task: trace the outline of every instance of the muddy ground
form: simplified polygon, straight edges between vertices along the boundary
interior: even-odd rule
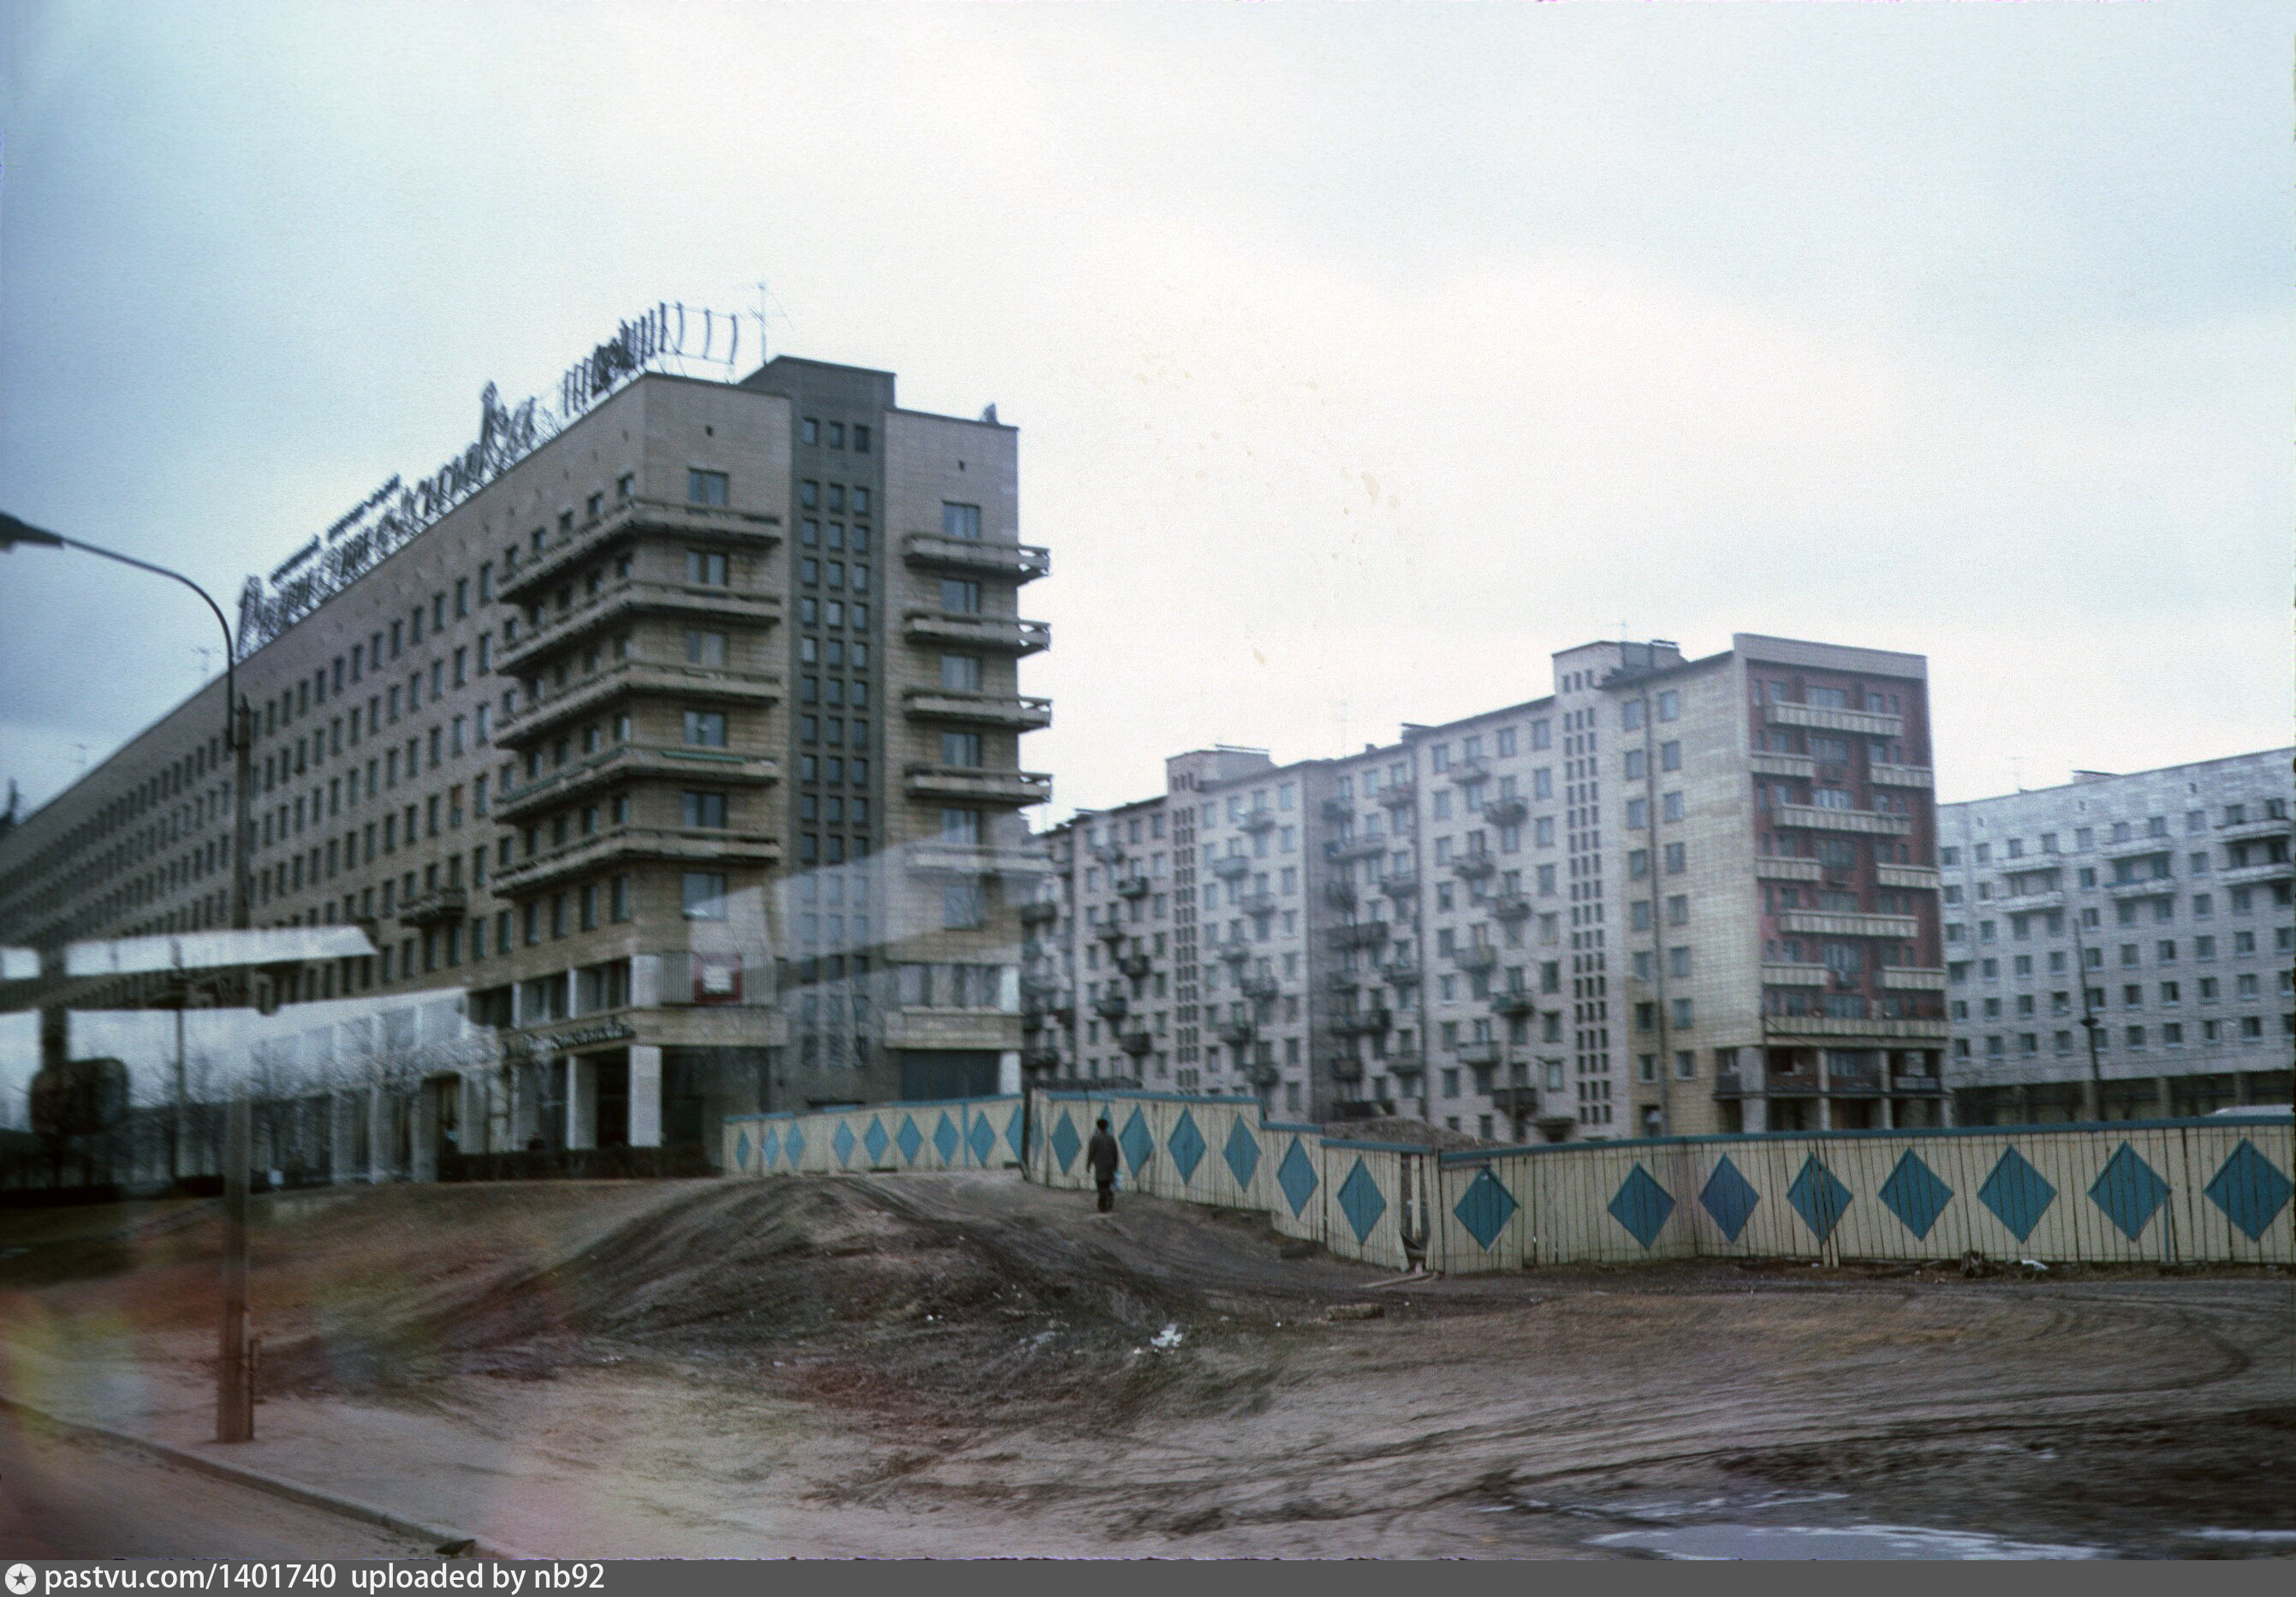
[[[254,1285],[267,1395],[246,1461],[535,1552],[572,1554],[1648,1556],[1683,1541],[1810,1531],[1884,1526],[1963,1537],[1907,1543],[1915,1552],[2047,1551],[2102,1556],[2296,1555],[2296,1275],[2061,1271],[2038,1280],[1925,1271],[1718,1264],[1536,1272],[1405,1285],[1281,1240],[1255,1218],[1128,1197],[1114,1218],[999,1173],[867,1180],[402,1188],[276,1198],[258,1204]],[[0,1216],[0,1348],[8,1388],[37,1402],[190,1442],[208,1425],[217,1225],[200,1206]]]

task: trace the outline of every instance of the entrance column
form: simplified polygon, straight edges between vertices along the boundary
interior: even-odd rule
[[[460,1078],[461,1104],[458,1117],[458,1151],[466,1156],[491,1151],[489,1135],[491,1129],[491,1095],[488,1073],[473,1070],[463,1073]]]
[[[633,1148],[659,1148],[662,1141],[662,1050],[658,1046],[632,1044],[627,1050],[627,1144]]]
[[[439,1087],[435,1082],[425,1080],[418,1084],[412,1107],[411,1160],[410,1179],[419,1182],[435,1182],[439,1178],[437,1153],[439,1135]]]
[[[360,1179],[355,1168],[359,1154],[356,1145],[357,1106],[355,1095],[351,1092],[337,1091],[331,1095],[331,1181],[336,1184],[346,1184]]]
[[[385,1086],[377,1083],[370,1089],[368,1124],[368,1180],[373,1184],[390,1180],[390,1171],[389,1148],[392,1132],[390,1093]]]
[[[596,1066],[592,1060],[578,1054],[564,1057],[567,1085],[566,1100],[566,1146],[570,1149],[588,1149],[595,1148],[596,1128]]]

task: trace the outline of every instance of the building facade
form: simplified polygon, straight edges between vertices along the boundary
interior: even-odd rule
[[[2092,1109],[2111,1119],[2202,1115],[2240,1104],[2290,1102],[2296,1016],[2290,968],[2296,959],[2296,908],[2292,905],[2292,749],[2283,749],[2124,775],[2078,771],[2070,784],[1940,807],[1941,863],[1953,1045],[1948,1071],[1961,1118],[1969,1124],[2027,1124],[2081,1118]]]
[[[1054,881],[1027,910],[1029,1063],[1057,1078],[1259,1092],[1275,1112],[1319,1117],[1405,1112],[1488,1137],[1612,1138],[1650,1133],[1940,1124],[1946,1031],[1924,663],[1919,657],[1740,634],[1726,653],[1687,662],[1671,644],[1597,643],[1554,654],[1548,696],[1439,726],[1406,726],[1397,741],[1340,759],[1277,766],[1259,751],[1218,749],[1176,757],[1160,796],[1074,819],[1051,835]]]
[[[254,711],[251,860],[256,926],[358,925],[376,953],[266,973],[273,1001],[365,1005],[385,1016],[456,992],[472,1025],[496,1041],[488,1061],[428,1083],[420,1115],[441,1143],[460,1152],[621,1145],[714,1148],[720,1114],[834,1101],[989,1091],[1019,1079],[1018,903],[1042,871],[1021,812],[1049,798],[1050,778],[1021,769],[1020,737],[1049,721],[1049,703],[1020,694],[1020,661],[1048,646],[1048,629],[1019,617],[1020,588],[1049,571],[1046,551],[1018,542],[1016,435],[1009,426],[901,409],[891,374],[780,357],[739,383],[642,373],[498,472],[240,661],[239,692]],[[211,684],[0,839],[0,943],[27,947],[228,926],[232,782],[219,684]],[[66,994],[78,1008],[133,1007],[155,996],[150,978],[119,978]]]

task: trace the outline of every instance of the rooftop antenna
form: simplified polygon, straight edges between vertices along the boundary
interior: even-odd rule
[[[196,646],[192,646],[192,651],[199,656],[201,661],[201,676],[203,682],[211,673],[211,660],[215,651],[209,647]]]
[[[1337,700],[1337,712],[1340,736],[1339,740],[1341,750],[1343,755],[1349,747],[1348,736],[1349,700],[1343,695]]]
[[[2022,755],[2013,754],[2010,758],[2013,772],[2013,782],[2017,791],[2021,792],[2027,791],[2021,775]]]

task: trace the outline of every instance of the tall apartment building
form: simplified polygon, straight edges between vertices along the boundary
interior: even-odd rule
[[[1019,544],[1014,430],[899,407],[892,374],[781,357],[738,383],[635,374],[551,437],[481,473],[484,442],[439,514],[366,563],[327,553],[340,578],[241,661],[238,687],[255,711],[253,879],[256,925],[361,925],[378,953],[269,974],[272,995],[288,1003],[358,997],[384,1017],[442,992],[467,992],[467,1017],[500,1038],[499,1065],[428,1083],[414,1110],[426,1132],[463,1150],[627,1144],[714,1148],[717,1115],[769,1106],[991,1091],[1018,1079],[1017,901],[1042,871],[1020,812],[1049,798],[1050,778],[1020,769],[1020,737],[1049,722],[1049,703],[1019,693],[1018,663],[1048,646],[1046,627],[1018,617],[1018,589],[1049,569],[1045,550]],[[212,683],[0,839],[0,943],[24,946],[227,926],[232,775]],[[79,1008],[131,1007],[152,996],[148,979],[126,978],[71,992]]]
[[[2240,1104],[2290,1102],[2296,1039],[2296,907],[2292,907],[2292,748],[2122,775],[2076,771],[2070,784],[1943,806],[1939,817],[1953,1050],[1948,1070],[1961,1119],[1969,1124],[2020,1124],[2081,1118],[2094,1092],[2107,1119],[2198,1115]]]
[[[1059,1078],[1260,1092],[1275,1111],[1326,1117],[1390,1109],[1491,1136],[1563,1138],[1941,1123],[1946,1036],[1924,665],[1921,657],[1740,634],[1726,653],[1686,662],[1672,644],[1595,643],[1554,654],[1550,696],[1439,726],[1406,726],[1398,741],[1343,758],[1278,766],[1257,751],[1213,749],[1169,761],[1163,795],[1074,819],[1051,835],[1054,883],[1026,910],[1029,1063]]]

